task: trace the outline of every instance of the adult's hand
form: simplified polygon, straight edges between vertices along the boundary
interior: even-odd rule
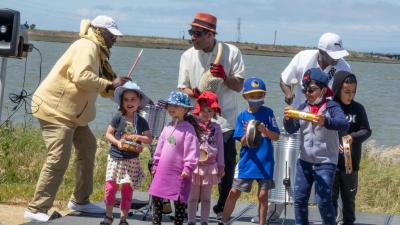
[[[210,71],[213,76],[216,77],[220,78],[224,80],[226,79],[226,73],[225,75],[224,67],[220,64],[211,64],[211,66]]]
[[[293,101],[294,95],[295,94],[291,95],[288,95],[290,96],[285,95],[285,102],[289,105],[291,105]]]
[[[124,77],[117,77],[117,78],[113,80],[112,84],[112,88],[114,89],[125,84],[126,82],[131,80],[131,78],[126,76],[122,76]]]
[[[192,94],[193,98],[197,98],[196,99],[200,96],[201,93],[200,90],[196,87],[192,89]]]

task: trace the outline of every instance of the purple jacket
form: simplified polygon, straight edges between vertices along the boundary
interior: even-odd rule
[[[190,175],[197,165],[199,157],[199,143],[194,129],[192,125],[186,121],[182,121],[177,124],[175,129],[171,123],[164,128],[159,138],[156,150],[154,154],[153,168],[151,169],[156,172],[149,189],[149,194],[155,196],[176,201],[178,199],[182,202],[187,203],[191,187],[191,178],[182,178],[180,174],[184,171]],[[167,142],[172,135],[175,139],[175,144]]]

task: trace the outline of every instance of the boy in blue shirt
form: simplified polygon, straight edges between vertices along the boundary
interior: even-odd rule
[[[279,129],[273,111],[269,108],[263,105],[266,92],[266,85],[261,79],[253,77],[245,80],[242,92],[243,97],[248,103],[248,108],[238,115],[234,136],[235,139],[241,142],[242,146],[240,152],[240,158],[239,162],[236,166],[233,184],[225,204],[222,219],[219,224],[226,224],[228,221],[234,209],[236,203],[242,192],[250,192],[254,180],[258,181],[259,189],[258,193],[259,205],[259,224],[264,225],[266,222],[266,215],[268,207],[268,190],[274,187],[273,175],[274,169],[273,147],[271,140],[275,141],[279,139]],[[246,132],[247,126],[250,120],[257,120],[261,123],[256,128],[261,134],[259,145],[255,147],[249,147],[246,143]]]

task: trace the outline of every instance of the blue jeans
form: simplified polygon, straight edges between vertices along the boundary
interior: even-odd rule
[[[323,225],[335,225],[335,210],[333,206],[332,195],[333,184],[335,176],[336,165],[328,163],[320,164],[314,164],[298,159],[296,165],[296,171],[294,189],[295,225],[308,225],[308,202],[312,186],[315,180],[316,198],[322,220],[323,220]]]

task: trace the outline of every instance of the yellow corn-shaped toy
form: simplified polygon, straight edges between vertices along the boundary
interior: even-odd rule
[[[304,120],[308,121],[312,121],[316,119],[317,117],[317,115],[310,113],[300,111],[291,109],[292,110],[288,110],[288,116],[291,118]]]

